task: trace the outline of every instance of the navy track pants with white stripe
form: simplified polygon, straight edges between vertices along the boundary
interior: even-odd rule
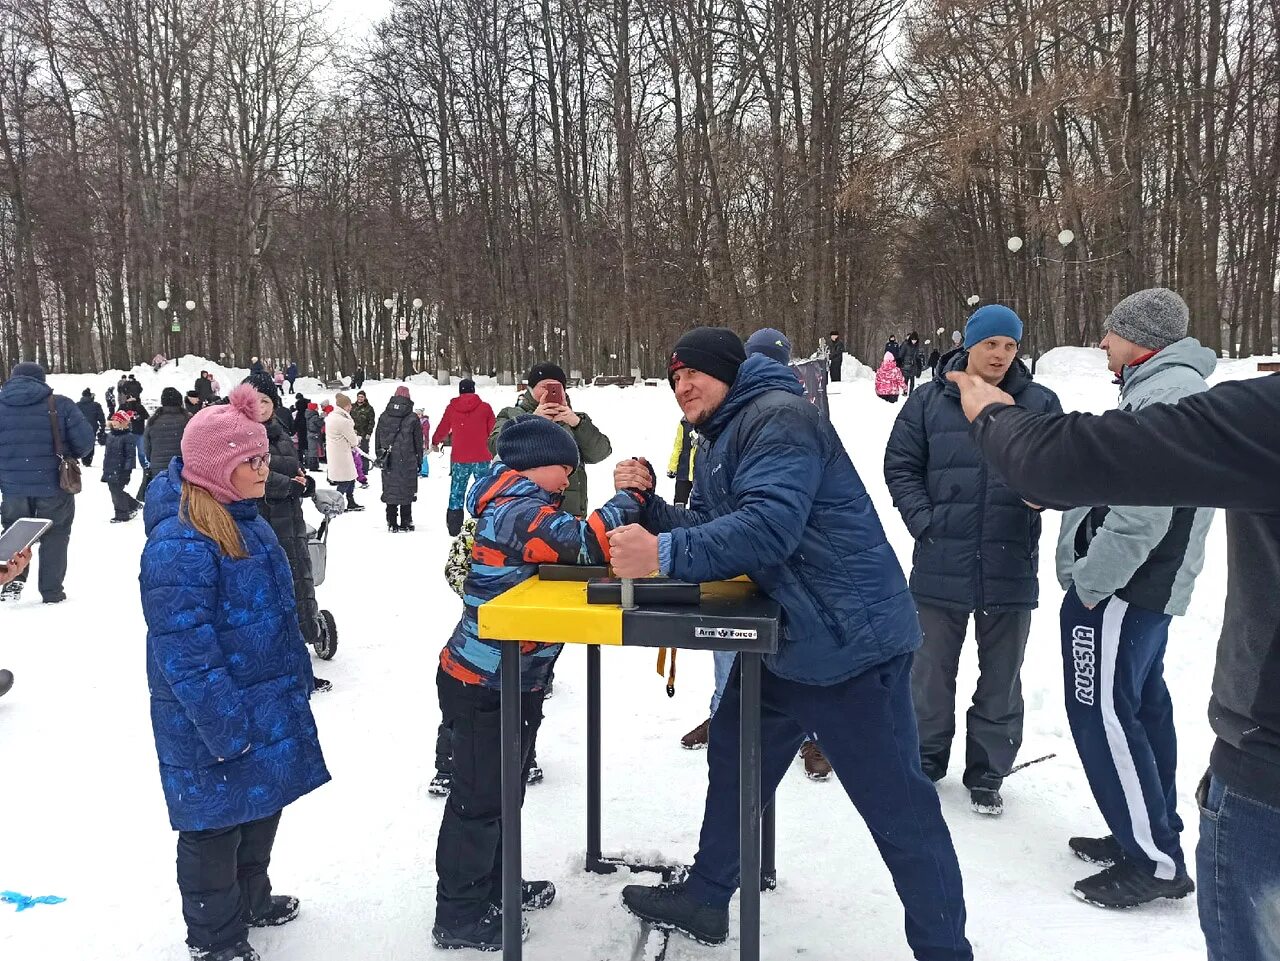
[[[1171,699],[1162,673],[1171,616],[1139,608],[1113,596],[1089,611],[1071,588],[1063,599],[1061,614],[1066,709],[1072,734],[1093,794],[1106,823],[1130,859],[1160,879],[1172,879],[1186,870],[1179,838],[1183,825],[1176,811],[1176,737]]]

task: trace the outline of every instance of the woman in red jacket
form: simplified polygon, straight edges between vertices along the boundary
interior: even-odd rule
[[[451,446],[451,483],[447,514],[448,535],[456,536],[460,533],[464,518],[463,506],[470,481],[481,477],[487,472],[491,458],[488,448],[488,438],[495,424],[495,414],[491,407],[476,395],[474,381],[468,378],[459,382],[459,395],[451,400],[431,439],[432,444],[437,450],[449,437]]]

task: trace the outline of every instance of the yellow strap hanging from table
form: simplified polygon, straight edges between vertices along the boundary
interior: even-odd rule
[[[666,675],[667,679],[666,691],[669,697],[674,697],[675,693],[676,665],[676,658],[677,648],[659,648],[658,651],[656,671],[660,677]],[[670,670],[668,674],[666,667],[666,658],[668,650],[670,650]]]

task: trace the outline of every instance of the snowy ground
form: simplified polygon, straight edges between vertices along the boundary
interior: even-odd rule
[[[0,957],[9,961],[178,960],[185,957],[180,907],[173,875],[174,843],[159,786],[149,722],[136,572],[144,536],[141,522],[111,526],[108,494],[95,469],[87,470],[73,535],[65,604],[44,609],[35,591],[0,614],[0,664],[16,672],[16,687],[0,701],[0,890],[64,896],[67,902],[21,912],[0,904]],[[318,598],[336,617],[342,640],[336,660],[316,666],[336,687],[312,703],[334,781],[286,810],[272,873],[276,889],[303,898],[302,917],[284,929],[255,932],[252,939],[267,961],[408,961],[433,956],[434,848],[442,802],[427,795],[436,722],[435,661],[461,605],[442,580],[447,464],[436,455],[419,497],[415,535],[386,534],[375,477],[360,498],[371,510],[339,519],[332,529],[328,576]],[[1053,550],[1059,522],[1049,514],[1041,547],[1043,605],[1036,615],[1024,673],[1027,707],[1024,759],[1058,753],[1006,782],[1006,816],[987,820],[971,814],[958,777],[962,746],[940,792],[965,875],[971,940],[983,961],[1094,961],[1204,957],[1193,900],[1113,914],[1077,902],[1069,887],[1089,870],[1065,848],[1069,834],[1104,833],[1072,746],[1063,711]],[[764,957],[908,959],[898,901],[869,836],[838,784],[805,781],[797,763],[778,793],[778,889],[763,900]],[[681,658],[678,697],[667,699],[650,651],[609,650],[604,662],[605,849],[688,861],[694,853],[705,787],[705,755],[681,751],[676,739],[705,716],[712,678],[710,655],[690,653]],[[562,893],[552,909],[533,915],[525,956],[536,961],[611,961],[632,958],[638,925],[620,906],[619,889],[632,878],[582,873],[585,818],[584,654],[572,647],[563,656],[538,749],[548,780],[529,791],[524,817],[526,877],[552,877]],[[1175,621],[1166,664],[1181,736],[1180,804],[1188,853],[1194,848],[1197,822],[1193,792],[1212,744],[1205,713],[1225,583],[1224,533],[1218,519],[1190,614]],[[616,456],[644,455],[665,464],[678,412],[669,389],[644,387],[579,389],[573,399],[612,437]],[[905,566],[911,542],[888,499],[881,472],[884,445],[896,412],[860,381],[833,387],[832,414]],[[1040,375],[1070,409],[1105,410],[1116,398],[1098,351],[1062,350],[1042,361]],[[157,375],[138,370],[150,405],[165,385],[189,389],[200,362],[190,359]],[[670,961],[736,957],[736,900],[731,945],[716,950],[673,938]],[[75,398],[89,385],[100,399],[117,374],[51,377],[56,389]],[[414,383],[413,398],[437,420],[453,390]],[[593,504],[606,497],[610,464],[590,468]],[[481,394],[496,408],[512,399],[512,390],[482,383]],[[380,411],[397,384],[383,381],[365,388]],[[1217,378],[1252,374],[1256,362],[1225,362]],[[971,692],[976,664],[970,647],[959,686]],[[298,386],[313,399],[332,395],[303,379]],[[224,389],[244,374],[219,370]]]

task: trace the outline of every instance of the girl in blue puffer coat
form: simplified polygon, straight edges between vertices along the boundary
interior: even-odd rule
[[[143,611],[147,624],[147,667],[153,729],[171,825],[178,831],[177,872],[192,961],[258,961],[247,939],[248,928],[285,924],[298,914],[298,899],[272,893],[267,871],[281,811],[286,805],[329,780],[308,701],[312,686],[309,660],[299,628],[291,574],[283,549],[257,508],[269,473],[267,432],[255,417],[256,393],[242,385],[233,391],[227,405],[205,408],[188,423],[182,439],[182,453],[150,487],[145,513],[148,540],[142,556],[140,578]]]

